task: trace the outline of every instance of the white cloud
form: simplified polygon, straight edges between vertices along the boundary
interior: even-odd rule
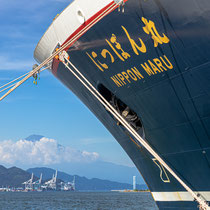
[[[15,142],[8,140],[0,142],[0,164],[9,164],[40,165],[47,165],[63,163],[82,162],[91,162],[96,160],[99,158],[99,154],[95,152],[79,151],[70,147],[65,147],[58,144],[56,140],[47,138],[43,138],[38,141],[34,142],[30,141],[22,140]]]

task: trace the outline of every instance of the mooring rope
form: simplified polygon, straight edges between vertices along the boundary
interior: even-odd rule
[[[18,80],[19,80],[30,73],[30,72],[27,73],[11,81],[0,87],[0,89],[1,89],[7,86],[12,83],[13,83]]]
[[[14,82],[19,80],[30,73],[29,71],[28,73],[27,73],[12,81],[0,87],[0,93],[1,93],[16,85],[18,82],[14,83]],[[47,67],[41,70],[40,69],[40,73],[49,68],[50,67]],[[13,85],[7,86],[10,84],[11,84]],[[13,82],[14,84],[12,84]],[[5,89],[2,89],[3,88]]]
[[[50,63],[54,58],[54,57],[60,53],[65,49],[69,47],[80,37],[94,25],[102,19],[102,18],[121,5],[121,2],[118,3],[114,2],[111,5],[103,11],[100,15],[95,18],[88,24],[79,32],[62,46],[50,56],[46,59],[37,67],[33,70],[26,74],[27,76],[22,79],[22,80],[18,82],[6,93],[1,97],[0,98],[0,102],[17,88],[21,85],[36,73],[42,68]]]

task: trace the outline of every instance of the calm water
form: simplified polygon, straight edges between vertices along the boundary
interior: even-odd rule
[[[157,210],[154,202],[149,192],[133,193],[129,193],[107,192],[43,192],[39,193],[35,192],[30,193],[26,193],[0,193],[0,210],[12,210],[14,209],[21,210],[25,209],[30,210],[56,210],[71,209],[75,210],[79,209],[96,210],[111,210],[115,209],[132,210],[138,209],[139,210]]]

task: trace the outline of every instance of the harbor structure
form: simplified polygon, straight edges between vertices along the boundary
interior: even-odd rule
[[[33,183],[33,190],[38,191],[42,191],[41,187],[42,179],[42,172],[39,179],[40,180],[38,180],[34,182]]]
[[[60,183],[61,187],[61,191],[75,191],[75,175],[72,182],[62,182]]]
[[[49,190],[56,191],[57,189],[57,169],[54,175],[53,173],[52,179],[44,183],[45,184],[40,187],[44,190]]]
[[[133,176],[133,190],[136,190],[136,176]]]
[[[46,191],[75,191],[75,175],[72,182],[64,182],[60,180],[58,180],[57,175],[58,177],[58,172],[56,169],[55,174],[52,175],[52,179],[49,180],[43,183],[43,176],[41,172],[40,177],[37,181],[32,180],[34,179],[34,175],[32,172],[31,178],[28,180],[24,182],[23,181],[24,186],[24,190],[22,190],[26,192],[31,191],[39,191],[37,192]],[[7,191],[3,188],[1,188],[0,191]],[[20,188],[19,191],[21,191]]]
[[[31,178],[27,181],[26,181],[21,184],[25,185],[25,191],[33,191],[33,174],[32,172]]]

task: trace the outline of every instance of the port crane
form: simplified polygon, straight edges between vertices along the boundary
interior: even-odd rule
[[[43,186],[42,187],[41,185],[42,189],[50,190],[48,189],[52,190],[56,190],[57,186],[57,171],[56,169],[55,175],[54,173],[52,179],[46,182],[45,182]]]
[[[34,182],[33,183],[33,189],[37,191],[42,191],[41,188],[42,178],[42,174],[41,172],[40,179]]]
[[[25,191],[32,191],[33,189],[33,174],[32,172],[31,178],[27,181],[26,181],[21,184],[25,185]]]

